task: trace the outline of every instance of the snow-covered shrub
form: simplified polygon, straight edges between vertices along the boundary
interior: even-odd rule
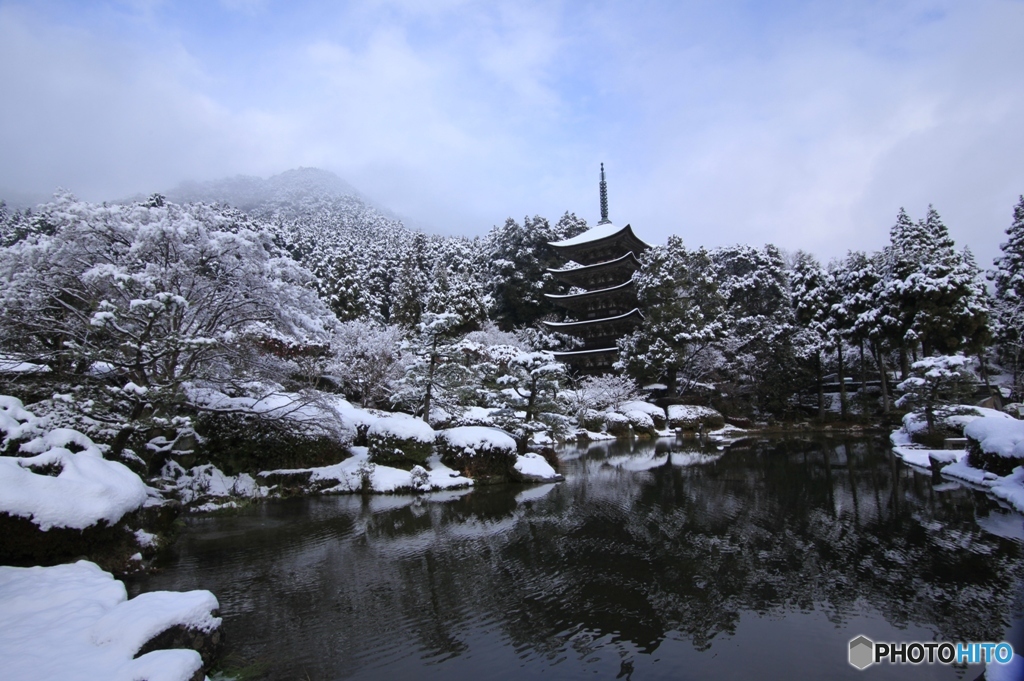
[[[108,525],[116,524],[124,515],[141,507],[147,497],[146,486],[138,476],[122,464],[105,460],[96,445],[85,435],[77,431],[63,428],[48,430],[41,426],[16,398],[0,395],[0,429],[7,436],[30,430],[42,433],[18,446],[17,456],[0,456],[0,512],[29,519],[43,531],[56,527],[83,529],[102,522]]]
[[[696,430],[703,426],[706,429],[716,429],[724,427],[725,421],[721,413],[710,407],[695,405],[668,405],[668,424],[672,429]]]
[[[600,428],[590,428],[585,422],[590,411],[602,412],[619,409],[620,405],[637,400],[639,392],[635,383],[632,379],[622,376],[608,374],[597,376],[586,376],[570,382],[559,394],[559,398],[568,412],[576,417],[579,425],[595,431]]]
[[[1024,465],[1024,422],[1011,417],[987,416],[973,421],[964,428],[964,434],[968,440],[968,462],[972,467],[988,471],[1003,476],[1008,475],[1018,466]]]
[[[437,443],[442,463],[449,467],[477,480],[491,478],[503,478],[508,476],[516,460],[517,442],[509,435],[500,429],[477,426],[465,426],[439,432]]]
[[[435,438],[435,431],[426,423],[408,414],[397,413],[379,419],[368,429],[367,438],[371,461],[379,464],[398,467],[408,467],[410,463],[421,464],[425,462],[431,453]]]

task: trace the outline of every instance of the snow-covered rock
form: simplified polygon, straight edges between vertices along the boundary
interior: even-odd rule
[[[695,405],[669,405],[667,410],[669,425],[673,429],[695,430],[703,426],[705,429],[712,430],[722,428],[725,424],[724,417],[716,410],[710,407]]]
[[[643,401],[630,401],[620,405],[619,410],[628,416],[630,412],[641,412],[648,415],[653,421],[655,428],[662,430],[666,427],[667,421],[666,411],[662,407]]]
[[[563,480],[563,476],[557,473],[544,457],[539,454],[533,453],[527,453],[517,456],[514,468],[522,480],[528,482],[551,482]]]
[[[130,600],[123,584],[91,562],[81,561],[73,564],[30,568],[0,567],[0,657],[3,661],[3,677],[9,681],[32,681],[37,679],[133,681],[137,679],[152,681],[187,681],[203,668],[203,659],[199,651],[187,649],[153,650],[136,657],[146,644],[167,630],[178,627],[199,636],[213,646],[218,643],[221,619],[213,614],[219,607],[216,597],[208,591],[144,593]]]

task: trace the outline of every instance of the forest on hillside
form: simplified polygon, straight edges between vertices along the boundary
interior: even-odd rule
[[[706,250],[673,237],[643,254],[635,284],[646,315],[641,327],[620,342],[619,376],[579,377],[551,358],[550,350],[573,348],[573,339],[545,332],[538,322],[565,318],[543,295],[565,291],[545,270],[563,265],[547,244],[586,231],[587,222],[568,212],[555,222],[536,216],[497,224],[484,238],[447,237],[415,231],[307,170],[250,193],[233,208],[194,188],[126,203],[89,204],[66,192],[31,210],[0,209],[0,393],[15,395],[119,448],[203,416],[203,394],[253,397],[270,389],[335,391],[364,407],[407,411],[433,421],[481,408],[557,430],[581,422],[588,410],[606,408],[655,383],[671,399],[712,406],[730,416],[772,419],[861,417],[929,401],[940,392],[968,395],[980,384],[1009,401],[1020,401],[1024,286],[1024,197],[1008,214],[1003,255],[985,271],[966,248],[958,250],[935,208],[915,220],[900,209],[890,230],[890,244],[877,253],[854,252],[824,265],[811,254],[748,244]],[[827,383],[845,388],[849,381],[874,388],[826,395]]]

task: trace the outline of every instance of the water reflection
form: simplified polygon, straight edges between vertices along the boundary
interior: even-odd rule
[[[1022,550],[1020,515],[1006,513],[979,493],[933,481],[897,462],[877,440],[787,440],[739,443],[723,451],[680,442],[620,443],[564,452],[566,483],[535,488],[490,487],[431,499],[335,497],[265,504],[235,516],[193,519],[166,571],[131,584],[133,590],[209,588],[220,597],[229,639],[238,656],[267,661],[272,678],[382,678],[404,673],[442,677],[472,674],[504,678],[543,673],[550,677],[693,678],[744,673],[755,678],[857,675],[845,662],[845,642],[861,632],[880,640],[999,640],[1021,608]],[[873,668],[875,677],[956,678],[956,670],[927,667]],[[778,670],[765,666],[765,658],[780,653]],[[808,654],[807,641],[820,644]]]

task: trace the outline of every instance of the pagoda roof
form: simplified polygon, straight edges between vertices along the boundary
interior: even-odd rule
[[[635,318],[639,320],[643,320],[643,315],[638,308],[634,308],[629,312],[615,316],[572,322],[544,322],[545,325],[553,329],[565,331],[569,331],[583,327],[596,325],[611,322]]]
[[[548,268],[547,272],[557,276],[566,274],[573,275],[596,271],[605,268],[610,268],[617,265],[630,262],[639,268],[640,264],[632,250],[619,257],[608,261],[587,265],[579,265],[574,267],[552,268]]]
[[[548,242],[551,247],[558,249],[566,249],[604,241],[611,241],[617,238],[627,237],[642,245],[639,251],[651,246],[638,238],[633,232],[629,223],[624,227],[618,227],[609,221],[608,223],[600,224],[572,238],[554,242]]]
[[[572,300],[577,300],[590,297],[595,297],[619,291],[624,291],[633,286],[633,280],[631,279],[621,284],[603,289],[597,289],[575,294],[544,294],[545,297],[555,302],[560,302]]]
[[[603,354],[618,353],[618,347],[610,347],[608,348],[603,348],[583,350],[574,351],[556,352],[552,352],[556,359],[565,358],[570,359]]]

